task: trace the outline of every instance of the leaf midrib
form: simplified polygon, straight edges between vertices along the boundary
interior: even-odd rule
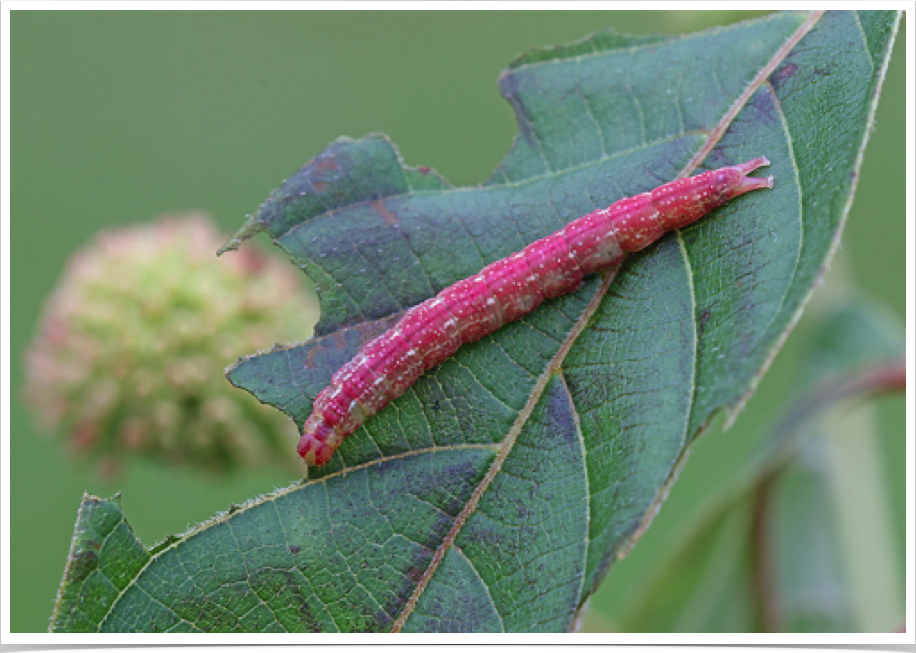
[[[619,270],[618,266],[602,273],[602,281],[583,312],[573,325],[568,336],[537,380],[527,401],[500,446],[499,454],[484,477],[475,489],[446,536],[441,543],[394,624],[390,632],[401,632],[434,574],[465,523],[475,510],[483,494],[500,470],[548,383],[555,374],[560,374],[562,362],[600,304]],[[710,132],[708,140],[675,178],[688,177],[712,151],[740,111],[753,95],[797,44],[817,23],[825,12],[820,10],[811,12],[806,19],[774,54],[755,76]],[[656,507],[669,490],[676,473],[672,473],[662,486],[645,518],[632,537],[620,548],[625,549],[632,546],[636,538],[644,532],[657,511]],[[684,452],[684,448],[672,469],[679,471]],[[692,410],[695,392],[691,392],[691,405],[687,412],[688,418]],[[689,424],[689,419],[685,421],[685,431]]]

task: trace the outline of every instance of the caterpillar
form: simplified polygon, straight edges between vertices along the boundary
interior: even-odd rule
[[[770,162],[763,156],[746,162],[669,182],[651,191],[617,201],[611,206],[588,213],[551,235],[534,242],[518,252],[484,267],[477,274],[460,281],[407,311],[393,327],[364,346],[355,357],[333,374],[330,384],[317,395],[296,450],[308,466],[319,466],[327,463],[344,438],[356,431],[363,422],[406,391],[423,373],[447,360],[463,345],[479,339],[534,310],[542,301],[574,291],[586,275],[616,265],[629,253],[642,250],[668,231],[688,226],[713,209],[750,190],[773,187],[773,177],[755,178],[746,175]]]

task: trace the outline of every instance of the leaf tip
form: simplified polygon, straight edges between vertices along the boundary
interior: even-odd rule
[[[248,216],[244,225],[215,253],[218,257],[228,252],[236,251],[242,243],[256,235],[265,229],[265,225],[261,217],[261,207],[254,213]]]

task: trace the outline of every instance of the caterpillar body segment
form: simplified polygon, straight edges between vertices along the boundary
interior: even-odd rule
[[[534,242],[517,253],[484,267],[479,273],[445,288],[437,295],[408,310],[393,327],[363,347],[355,357],[334,374],[329,385],[317,395],[298,445],[298,453],[308,465],[325,465],[341,443],[365,421],[407,390],[422,374],[452,356],[463,345],[479,339],[534,310],[545,300],[576,290],[586,275],[620,263],[627,254],[643,249],[669,231],[689,225],[713,209],[742,194],[757,189],[773,187],[773,177],[761,178],[747,177],[750,172],[770,162],[763,156],[747,162],[680,179],[582,216],[554,234]]]

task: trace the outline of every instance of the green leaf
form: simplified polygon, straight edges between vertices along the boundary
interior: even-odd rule
[[[405,309],[585,213],[684,175],[766,154],[777,188],[746,195],[628,261],[618,274],[608,273],[470,346],[423,378],[347,440],[333,460],[300,484],[252,502],[160,551],[97,627],[102,630],[143,629],[382,631],[566,630],[613,560],[646,527],[691,440],[718,409],[739,405],[799,312],[833,248],[851,199],[856,174],[899,16],[890,12],[786,14],[690,36],[641,38],[602,33],[571,46],[536,51],[515,61],[499,82],[519,121],[517,142],[486,184],[456,190],[428,168],[406,168],[386,136],[338,140],[276,190],[225,250],[264,230],[318,286],[323,314],[314,340],[243,359],[228,372],[229,379],[302,423],[333,372]]]
[[[850,411],[850,400],[885,389],[877,376],[863,372],[869,369],[897,369],[904,354],[903,334],[896,319],[857,297],[830,311],[812,330],[798,368],[798,402],[761,442],[764,448],[729,487],[723,488],[703,519],[657,566],[650,582],[620,618],[619,628],[633,632],[726,632],[747,631],[796,632],[888,632],[903,620],[902,606],[895,605],[893,581],[904,573],[882,546],[891,535],[889,524],[880,521],[882,488],[875,478],[863,479],[863,469],[882,466],[873,447],[865,446],[874,438],[874,422]],[[869,553],[853,545],[842,523],[851,503],[849,495],[871,511],[855,515],[855,537],[872,540]],[[857,442],[858,459],[843,469],[843,440]],[[862,613],[863,594],[869,603],[883,606],[878,620]],[[882,578],[870,587],[855,578],[864,573]],[[868,383],[852,383],[855,378],[868,379]]]
[[[63,630],[69,632],[97,632],[100,623],[125,590],[137,577],[150,558],[150,554],[133,535],[121,512],[119,496],[109,501],[84,495],[78,516],[66,570],[52,619],[52,630]]]

